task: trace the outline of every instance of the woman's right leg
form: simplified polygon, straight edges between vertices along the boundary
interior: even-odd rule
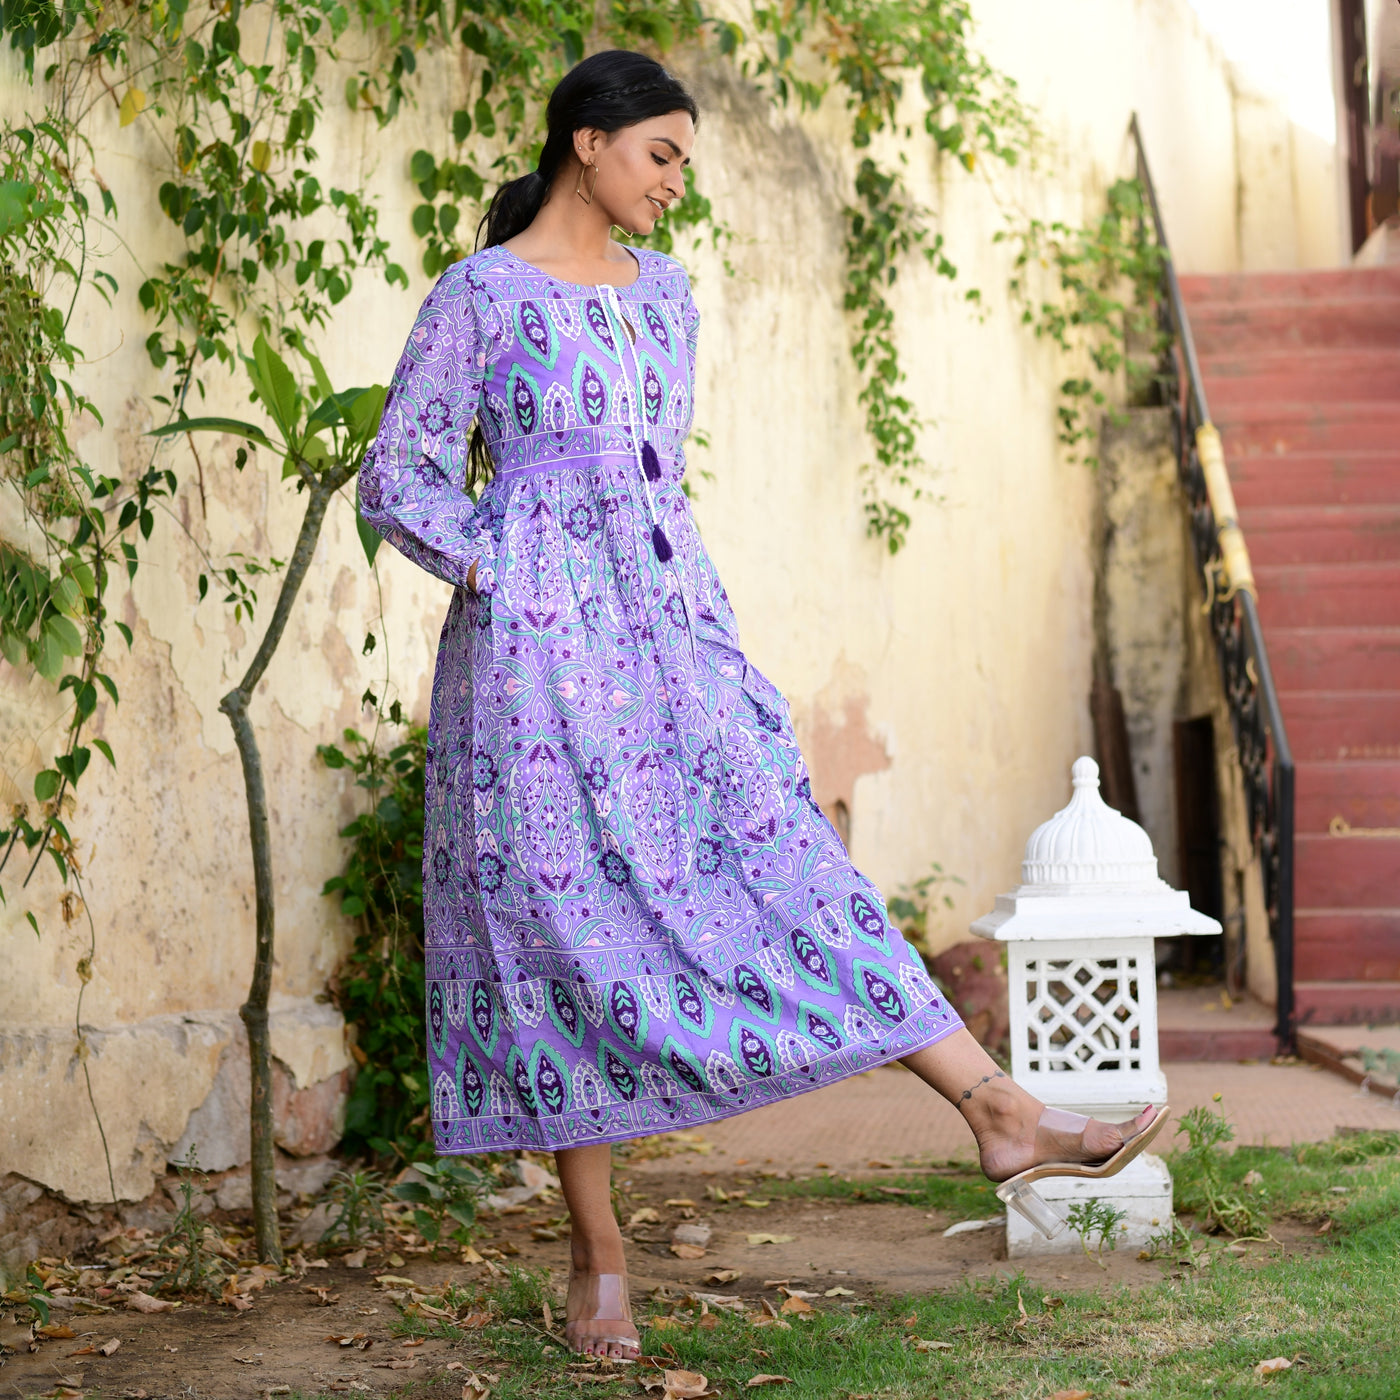
[[[623,1240],[610,1202],[611,1147],[605,1144],[557,1150],[554,1158],[571,1221],[571,1274],[564,1335],[578,1353],[633,1360],[640,1353],[639,1336],[631,1321],[626,1288],[626,1264]]]

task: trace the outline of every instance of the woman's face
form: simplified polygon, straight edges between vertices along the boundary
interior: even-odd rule
[[[695,137],[694,123],[686,111],[677,111],[608,133],[585,127],[574,134],[574,153],[585,167],[591,162],[597,170],[582,170],[582,195],[592,192],[593,204],[614,224],[630,234],[649,234],[669,206],[685,195],[685,175]],[[570,167],[570,199],[579,176],[579,167]]]

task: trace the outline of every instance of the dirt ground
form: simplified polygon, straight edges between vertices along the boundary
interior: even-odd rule
[[[37,1351],[9,1355],[0,1365],[0,1396],[59,1395],[66,1389],[96,1396],[239,1400],[290,1391],[381,1394],[412,1384],[415,1400],[458,1400],[466,1374],[501,1368],[469,1330],[461,1341],[408,1341],[390,1332],[400,1312],[390,1293],[403,1287],[378,1276],[412,1280],[430,1294],[451,1282],[474,1285],[491,1277],[491,1266],[371,1251],[363,1268],[351,1269],[336,1257],[256,1292],[251,1309],[186,1302],[173,1312],[151,1316],[128,1311],[92,1313],[80,1303],[52,1315],[76,1336],[39,1342]],[[1130,1250],[1107,1254],[1104,1268],[1082,1256],[1008,1262],[1003,1229],[993,1227],[943,1238],[951,1218],[904,1204],[779,1198],[763,1210],[751,1210],[707,1200],[706,1188],[734,1189],[749,1180],[741,1170],[687,1158],[639,1164],[618,1170],[626,1214],[652,1207],[660,1219],[629,1230],[633,1299],[645,1313],[647,1295],[659,1288],[674,1294],[696,1289],[782,1303],[777,1283],[823,1293],[834,1286],[852,1291],[822,1306],[850,1306],[878,1295],[934,1292],[997,1273],[1017,1273],[1058,1292],[1158,1282],[1172,1265],[1141,1261]],[[558,1237],[562,1204],[538,1202],[484,1219],[475,1244],[487,1258],[549,1272],[561,1297],[567,1270],[567,1235]],[[713,1232],[703,1259],[674,1258],[669,1245],[671,1228],[685,1218],[710,1225]],[[1278,1236],[1290,1253],[1316,1246],[1300,1231]],[[793,1236],[792,1242],[749,1245],[752,1231]],[[739,1275],[718,1285],[710,1275],[731,1269]],[[112,1339],[121,1343],[109,1356],[95,1350]],[[1276,1248],[1271,1245],[1250,1247],[1261,1260]]]

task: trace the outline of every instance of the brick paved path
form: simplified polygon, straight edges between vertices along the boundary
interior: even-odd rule
[[[864,1167],[870,1159],[973,1157],[973,1141],[958,1113],[907,1071],[898,1067],[878,1069],[833,1086],[706,1127],[702,1133],[721,1158],[804,1168],[820,1162],[842,1170]],[[1180,1063],[1165,1066],[1174,1116],[1220,1092],[1240,1143],[1281,1145],[1327,1139],[1340,1127],[1400,1129],[1400,1109],[1377,1097],[1359,1097],[1354,1087],[1335,1075],[1308,1065]],[[681,1159],[669,1159],[668,1168],[675,1169]]]

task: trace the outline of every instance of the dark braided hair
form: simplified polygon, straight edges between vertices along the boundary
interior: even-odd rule
[[[554,86],[546,107],[547,135],[535,170],[501,185],[493,196],[476,232],[477,249],[498,246],[526,229],[537,216],[558,173],[572,153],[574,133],[586,127],[609,133],[681,110],[698,120],[698,105],[683,85],[655,59],[629,50],[604,50],[581,61]],[[492,473],[492,465],[479,422],[471,430],[466,486],[468,490],[485,483]]]

